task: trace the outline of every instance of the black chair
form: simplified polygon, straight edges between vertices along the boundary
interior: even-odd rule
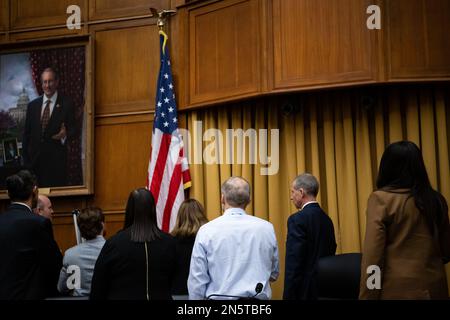
[[[358,299],[361,269],[361,253],[348,253],[333,256],[329,256],[319,259],[318,264],[318,287],[319,299]]]

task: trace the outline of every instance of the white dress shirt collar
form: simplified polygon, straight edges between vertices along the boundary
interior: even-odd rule
[[[24,206],[29,209],[29,210],[32,214],[32,210],[27,204],[20,202],[11,202],[11,206],[13,204],[21,205]]]
[[[48,98],[44,93],[43,98],[43,103],[45,104],[47,100],[51,100],[52,103],[55,104],[57,99],[58,93],[56,90],[55,93],[51,96],[53,97]]]
[[[246,211],[240,208],[229,208],[225,210],[223,214],[224,216],[239,215],[246,215]]]
[[[309,201],[305,203],[300,210],[302,210],[308,205],[314,203],[318,203],[318,201]]]
[[[50,117],[51,115],[53,110],[56,104],[57,99],[58,95],[58,94],[57,90],[53,95],[53,96],[49,98],[44,94],[43,97],[43,101],[41,113],[41,117],[42,117],[46,103],[49,99],[51,101],[50,106]]]
[[[102,235],[98,235],[94,238],[89,240],[85,240],[85,243],[89,243],[104,242],[105,240],[103,236]]]

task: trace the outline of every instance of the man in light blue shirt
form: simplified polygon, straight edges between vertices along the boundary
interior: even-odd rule
[[[100,252],[105,242],[103,235],[104,227],[104,216],[100,208],[88,208],[82,210],[77,217],[77,223],[79,227],[81,235],[85,241],[78,245],[71,248],[66,251],[63,260],[63,266],[61,270],[58,285],[58,290],[62,293],[68,293],[73,296],[89,296],[91,287],[91,282],[96,262]]]
[[[265,220],[246,214],[245,209],[250,202],[250,186],[245,179],[238,177],[230,177],[221,187],[221,201],[224,211],[223,215],[202,226],[198,231],[192,253],[188,283],[189,298],[193,300],[204,299],[231,299],[248,298],[271,299],[271,291],[270,282],[277,280],[279,273],[279,267],[278,248],[273,225]]]

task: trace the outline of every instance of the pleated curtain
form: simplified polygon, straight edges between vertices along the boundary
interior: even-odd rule
[[[401,140],[411,140],[421,148],[432,185],[450,202],[450,155],[449,151],[450,123],[450,85],[430,84],[398,85],[321,91],[268,97],[193,111],[187,111],[181,114],[181,126],[190,131],[190,163],[197,152],[196,164],[191,164],[192,187],[188,195],[203,203],[210,221],[221,214],[220,197],[220,186],[230,176],[242,176],[250,182],[252,189],[252,201],[247,209],[248,213],[270,221],[274,226],[278,240],[280,256],[280,278],[273,285],[273,299],[281,299],[283,290],[285,247],[288,217],[297,211],[290,201],[290,184],[299,173],[308,172],[319,178],[320,187],[318,199],[322,207],[329,215],[334,223],[337,243],[337,253],[361,252],[364,238],[367,200],[375,185],[378,167],[383,151],[389,143]],[[273,175],[262,175],[261,170],[265,165],[260,163],[258,153],[261,146],[257,143],[249,144],[249,138],[241,145],[233,144],[235,161],[240,150],[246,157],[245,163],[226,163],[227,129],[257,130],[266,129],[269,142],[268,151],[269,157],[272,143],[270,129],[279,129],[279,171]],[[258,163],[252,164],[249,160],[249,148],[254,148]],[[222,136],[215,133],[209,129],[218,129]],[[210,156],[207,164],[203,153]],[[450,269],[448,265],[447,273],[450,280]]]

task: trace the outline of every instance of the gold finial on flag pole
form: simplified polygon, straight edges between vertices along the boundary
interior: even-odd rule
[[[157,23],[159,30],[163,30],[163,29],[168,17],[175,14],[177,12],[174,10],[165,10],[165,9],[158,12],[155,8],[151,7],[150,10],[152,15],[150,16],[153,17],[158,18]]]

